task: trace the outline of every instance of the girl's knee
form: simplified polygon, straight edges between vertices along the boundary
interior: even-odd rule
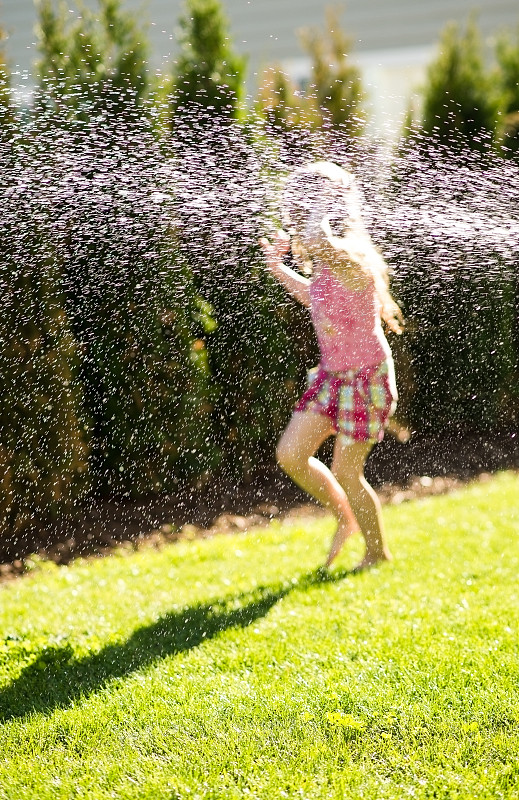
[[[364,473],[362,467],[360,470],[353,467],[353,465],[342,466],[341,468],[333,470],[336,478],[341,485],[348,494],[353,492],[357,493],[364,487],[365,483]]]
[[[338,447],[335,452],[332,470],[337,479],[345,489],[359,490],[365,487],[366,481],[364,474],[364,470],[367,456],[372,445],[371,443],[360,442],[346,447]]]
[[[276,449],[276,459],[279,466],[293,479],[297,479],[307,468],[310,454],[307,449],[299,446],[292,441],[284,441],[282,438]]]

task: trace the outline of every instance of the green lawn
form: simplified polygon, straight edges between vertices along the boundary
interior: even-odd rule
[[[38,564],[32,574],[0,587],[0,799],[144,798],[172,800],[202,798],[323,798],[414,798],[517,798],[519,794],[519,475],[505,473],[449,495],[384,508],[394,562],[358,576],[347,573],[361,553],[360,543],[352,540],[329,581],[318,581],[313,570],[323,560],[333,528],[328,518],[279,524],[244,534],[220,536],[75,563],[65,568]]]

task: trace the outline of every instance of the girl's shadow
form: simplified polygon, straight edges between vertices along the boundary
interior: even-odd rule
[[[0,691],[0,720],[4,721],[34,713],[47,713],[58,707],[66,707],[74,701],[101,689],[113,679],[125,676],[162,658],[190,650],[231,628],[245,628],[255,621],[265,616],[276,603],[295,589],[304,590],[324,582],[341,580],[351,574],[344,571],[329,573],[319,570],[289,583],[262,587],[235,596],[218,599],[212,602],[185,608],[177,612],[168,613],[152,624],[138,629],[125,642],[108,645],[97,653],[76,658],[71,645],[45,647],[31,664],[9,685]]]

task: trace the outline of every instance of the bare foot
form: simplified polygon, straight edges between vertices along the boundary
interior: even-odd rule
[[[389,551],[385,551],[381,553],[372,553],[374,554],[366,553],[361,562],[352,570],[354,573],[358,573],[362,571],[370,568],[384,561],[392,561],[392,556]]]
[[[349,524],[347,520],[340,520],[335,534],[333,538],[329,552],[326,560],[324,566],[327,570],[330,566],[339,554],[347,539],[351,537],[355,532]]]

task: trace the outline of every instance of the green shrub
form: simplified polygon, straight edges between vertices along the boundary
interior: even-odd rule
[[[502,152],[505,157],[516,157],[519,150],[519,27],[514,38],[509,34],[503,34],[497,39],[496,50],[497,68],[494,78],[496,86],[501,114],[499,134],[500,132]]]
[[[265,189],[262,171],[262,155],[252,126],[247,126],[241,116],[244,62],[229,48],[230,35],[217,0],[189,0],[181,25],[181,52],[174,75],[173,110],[173,149],[175,153],[175,190],[181,256],[195,278],[197,293],[209,304],[215,325],[203,336],[214,394],[211,437],[221,457],[222,468],[236,479],[272,457],[275,439],[287,418],[302,374],[301,351],[305,346],[289,328],[296,318],[298,330],[304,315],[289,302],[265,272],[258,240],[264,228]]]
[[[421,132],[452,151],[468,148],[485,151],[495,135],[498,108],[489,73],[484,66],[481,40],[475,20],[471,20],[463,32],[456,23],[449,24],[445,29],[440,41],[439,54],[429,67],[424,91],[423,112],[419,128]]]
[[[92,468],[98,489],[107,493],[139,495],[173,490],[180,475],[199,474],[215,461],[209,428],[212,393],[206,353],[201,345],[204,328],[211,325],[210,312],[195,293],[189,268],[178,255],[169,193],[158,191],[163,160],[149,130],[105,132],[102,140],[91,124],[91,139],[84,141],[80,157],[72,150],[69,164],[61,146],[59,151],[63,174],[55,177],[62,204],[59,237],[60,261],[66,287],[67,306],[81,353],[81,378],[92,423]]]
[[[212,395],[207,357],[203,344],[204,326],[210,317],[194,289],[189,267],[180,260],[171,223],[171,186],[166,186],[161,200],[157,191],[166,164],[149,126],[147,46],[134,16],[122,10],[120,0],[99,0],[97,13],[86,9],[71,20],[64,3],[57,8],[48,0],[40,1],[40,95],[31,136],[48,141],[55,167],[52,177],[62,221],[54,230],[66,294],[67,309],[80,352],[80,375],[92,424],[90,463],[95,490],[104,494],[137,496],[174,490],[180,476],[197,476],[218,458],[209,434]]]
[[[519,26],[514,39],[510,34],[502,34],[498,39],[496,45],[496,54],[498,70],[496,75],[501,92],[501,100],[500,105],[502,110],[505,114],[519,111]]]
[[[199,124],[206,118],[220,117],[221,121],[235,119],[240,116],[244,92],[244,82],[245,60],[233,52],[227,29],[227,22],[219,0],[187,0],[184,13],[179,22],[179,36],[180,52],[175,62],[173,81],[172,103],[173,121],[177,115],[182,115],[184,123],[192,116]]]
[[[287,420],[306,366],[315,355],[315,345],[306,312],[291,301],[267,272],[258,240],[265,233],[267,194],[273,187],[266,186],[256,142],[250,140],[245,130],[238,125],[221,128],[217,118],[212,128],[205,120],[204,158],[200,159],[200,131],[193,129],[183,137],[182,160],[178,160],[177,209],[180,230],[187,232],[180,242],[181,252],[194,273],[198,293],[210,303],[217,327],[206,336],[209,363],[217,399],[213,410],[214,434],[228,470],[235,476],[248,472],[251,466],[271,463],[275,440]]]
[[[415,427],[422,430],[486,429],[516,422],[514,409],[519,398],[519,385],[517,379],[517,357],[513,333],[515,317],[513,283],[490,276],[486,281],[482,278],[471,280],[464,271],[463,256],[453,256],[453,277],[438,284],[438,277],[428,279],[423,273],[399,292],[411,326],[406,338],[413,358],[415,393],[411,408],[411,417]]]
[[[396,289],[408,318],[406,342],[412,355],[415,393],[411,403],[411,416],[416,427],[442,430],[449,426],[479,428],[514,423],[519,389],[517,374],[519,350],[516,336],[517,314],[515,307],[516,280],[510,253],[486,243],[489,205],[499,215],[502,201],[501,191],[492,189],[491,170],[500,171],[500,162],[495,153],[499,113],[506,94],[484,64],[478,27],[472,19],[463,32],[455,23],[445,29],[440,44],[440,53],[428,69],[422,117],[412,125],[397,157],[395,189],[404,205],[409,202],[409,213],[420,215],[421,206],[439,218],[435,228],[407,230],[407,242],[400,244],[405,266],[396,270]],[[500,42],[501,61],[509,65],[508,97],[512,98],[512,50]],[[460,235],[469,217],[472,221],[472,236],[459,236],[447,227],[458,218]],[[483,236],[477,234],[478,225],[483,225]],[[486,222],[479,222],[481,212]]]
[[[4,537],[9,535],[9,547],[14,550],[17,540],[30,528],[40,528],[50,521],[72,511],[77,500],[85,496],[89,488],[88,461],[88,428],[81,385],[78,379],[78,353],[65,310],[54,246],[48,235],[49,210],[40,191],[36,194],[27,162],[17,161],[13,155],[10,171],[7,162],[3,163],[0,265],[2,292],[0,335],[0,479],[2,490],[0,497],[0,531]]]
[[[410,403],[410,416],[415,428],[443,430],[447,427],[489,428],[515,422],[519,386],[518,371],[519,353],[516,329],[515,286],[513,256],[506,241],[492,244],[485,236],[478,236],[474,226],[469,237],[463,227],[470,218],[473,226],[488,224],[479,222],[482,185],[487,193],[484,201],[498,205],[501,195],[497,184],[493,198],[490,178],[483,184],[490,163],[488,156],[465,152],[464,170],[460,172],[456,161],[452,161],[449,151],[435,150],[435,159],[425,158],[411,145],[406,157],[400,152],[400,181],[391,187],[396,204],[405,208],[405,218],[399,219],[396,229],[388,232],[386,248],[395,267],[393,285],[407,320],[405,343],[412,356],[414,394]],[[498,175],[502,161],[495,155],[494,167]],[[436,225],[430,225],[431,217],[436,218]]]
[[[11,77],[9,68],[3,50],[0,49],[0,140],[10,139],[10,130],[12,122],[11,99],[10,88],[11,90]],[[4,32],[0,27],[0,44],[4,39]]]
[[[94,11],[78,3],[76,16],[71,16],[68,3],[61,1],[57,4],[49,0],[39,0],[38,46],[40,57],[37,66],[42,102],[61,112],[68,108],[73,119],[79,117],[86,119],[102,110],[110,116],[130,111],[141,102],[148,89],[147,43],[142,34],[142,26],[132,14],[122,10],[121,0],[98,0],[98,10]]]
[[[364,131],[365,117],[363,109],[364,94],[359,68],[352,63],[349,56],[352,44],[341,28],[337,12],[329,9],[326,16],[326,30],[324,34],[316,28],[301,32],[301,42],[310,59],[311,66],[308,83],[303,87],[297,87],[279,66],[270,67],[265,72],[258,98],[258,106],[272,132],[279,134],[296,133],[304,129],[323,134],[328,130],[340,129],[344,137],[358,136]]]

